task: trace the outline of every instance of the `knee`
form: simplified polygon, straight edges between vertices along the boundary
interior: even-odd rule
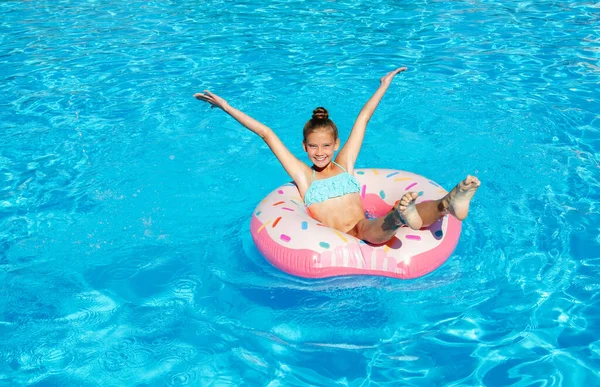
[[[370,243],[379,245],[388,242],[394,235],[389,236],[387,235],[372,235],[367,239],[364,240]]]

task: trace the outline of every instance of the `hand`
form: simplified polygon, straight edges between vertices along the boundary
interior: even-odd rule
[[[390,72],[381,78],[380,79],[381,84],[389,85],[393,79],[397,74],[406,70],[408,69],[406,67],[402,67]]]
[[[211,104],[211,108],[217,107],[223,109],[228,106],[228,103],[222,98],[214,94],[207,90],[204,90],[204,93],[198,93],[194,94],[194,97],[199,100],[201,100],[207,102]]]

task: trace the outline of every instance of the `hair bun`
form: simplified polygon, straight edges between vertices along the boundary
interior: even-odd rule
[[[328,112],[325,108],[321,107],[317,107],[314,111],[313,109],[312,119],[320,120],[324,120],[328,119]]]

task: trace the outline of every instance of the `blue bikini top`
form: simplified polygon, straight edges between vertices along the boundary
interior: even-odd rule
[[[318,180],[315,180],[315,173],[314,169],[311,183],[305,194],[304,200],[306,207],[308,207],[313,204],[322,202],[328,199],[360,191],[360,183],[342,167],[338,163],[332,162],[344,171],[343,173],[327,178]]]

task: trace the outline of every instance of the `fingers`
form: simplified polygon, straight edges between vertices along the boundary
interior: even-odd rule
[[[210,108],[212,109],[216,107],[220,107],[215,99],[215,95],[211,93],[207,90],[203,92],[207,94],[199,93],[195,93],[194,96],[197,99],[202,101],[207,102],[210,104]]]
[[[208,90],[204,90],[203,93],[195,93],[194,96],[195,98],[205,100],[209,99],[213,99],[217,96]]]
[[[380,79],[381,82],[385,82],[386,83],[391,82],[392,79],[399,73],[407,70],[407,67],[400,67],[388,73]]]
[[[207,95],[200,93],[196,93],[195,95],[194,93],[194,97],[199,100],[210,103],[210,104],[214,104],[214,98],[211,97]]]
[[[402,68],[397,68],[397,69],[388,73],[388,76],[394,76],[401,72],[405,71],[408,69],[405,67],[400,67]]]

